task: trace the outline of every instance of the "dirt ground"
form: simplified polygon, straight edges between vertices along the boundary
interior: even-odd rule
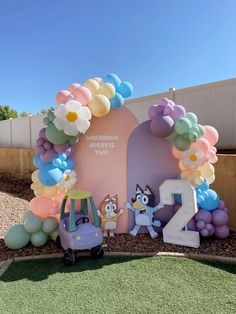
[[[29,202],[34,196],[34,195],[30,188],[30,183],[22,180],[16,180],[12,178],[1,178],[0,191],[0,261],[9,258],[16,256],[39,255],[61,252],[53,241],[49,241],[44,247],[36,248],[30,244],[20,250],[9,250],[5,245],[3,239],[5,233],[9,227],[17,223],[21,223],[24,213],[29,210],[28,206]],[[236,257],[236,234],[231,232],[229,238],[222,240],[211,238],[201,239],[201,246],[197,249],[164,243],[161,236],[156,239],[151,239],[148,234],[141,234],[135,237],[125,234],[116,235],[115,238],[104,239],[104,248],[106,251],[133,252],[174,252],[185,253],[206,254],[232,257]]]

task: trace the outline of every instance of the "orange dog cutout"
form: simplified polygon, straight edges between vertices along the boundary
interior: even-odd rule
[[[98,216],[100,217],[101,221],[101,228],[103,232],[103,236],[106,237],[109,235],[110,237],[114,237],[114,232],[117,227],[119,216],[123,214],[125,209],[121,208],[118,212],[118,196],[116,195],[112,197],[108,194],[102,202],[100,210],[97,210]]]

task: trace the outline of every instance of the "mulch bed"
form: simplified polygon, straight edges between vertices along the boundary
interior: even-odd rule
[[[116,238],[104,238],[104,249],[108,252],[132,252],[136,253],[157,252],[175,252],[182,253],[201,254],[230,257],[236,257],[236,233],[231,233],[228,239],[221,240],[214,238],[201,238],[201,247],[197,249],[181,246],[164,243],[161,236],[156,239],[151,239],[148,234],[140,234],[136,237],[133,237],[127,234],[119,234],[114,237]],[[11,225],[22,222],[22,216],[28,209],[28,203],[34,196],[30,188],[30,184],[26,182],[2,177],[1,181],[0,192],[0,237],[2,237],[6,231]],[[9,250],[5,245],[3,239],[0,239],[0,261],[18,256],[40,255],[60,253],[62,252],[53,241],[49,241],[46,245],[40,248],[36,248],[30,244],[24,248],[19,250]]]

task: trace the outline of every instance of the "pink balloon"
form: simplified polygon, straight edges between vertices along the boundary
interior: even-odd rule
[[[210,126],[204,126],[205,131],[204,138],[209,142],[211,146],[214,146],[217,142],[219,138],[219,135],[217,131],[214,127]]]
[[[183,152],[178,150],[175,146],[176,145],[173,145],[172,150],[172,154],[175,158],[180,160],[181,159],[183,158]]]
[[[81,85],[77,83],[73,83],[66,89],[73,94],[77,87],[81,86]]]
[[[86,106],[87,105],[91,102],[92,98],[92,95],[89,89],[83,86],[79,86],[75,88],[73,92],[74,98],[79,101],[82,105]]]
[[[206,155],[210,148],[209,142],[204,138],[200,138],[200,139],[191,145],[191,147],[196,148],[198,150],[199,150],[205,154],[203,155]]]
[[[33,213],[41,219],[44,219],[50,216],[50,209],[52,206],[52,199],[48,198],[50,197],[42,196],[37,196],[39,197],[35,197],[30,201],[29,206]]]
[[[65,103],[69,100],[74,98],[71,92],[67,90],[61,90],[63,91],[59,91],[56,96],[56,103],[59,104]]]

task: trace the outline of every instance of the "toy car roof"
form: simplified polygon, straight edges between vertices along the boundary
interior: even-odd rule
[[[75,189],[73,190],[69,192],[68,192],[66,196],[71,198],[72,199],[78,200],[79,198],[79,200],[88,199],[91,195],[91,193],[89,191],[77,189]]]

